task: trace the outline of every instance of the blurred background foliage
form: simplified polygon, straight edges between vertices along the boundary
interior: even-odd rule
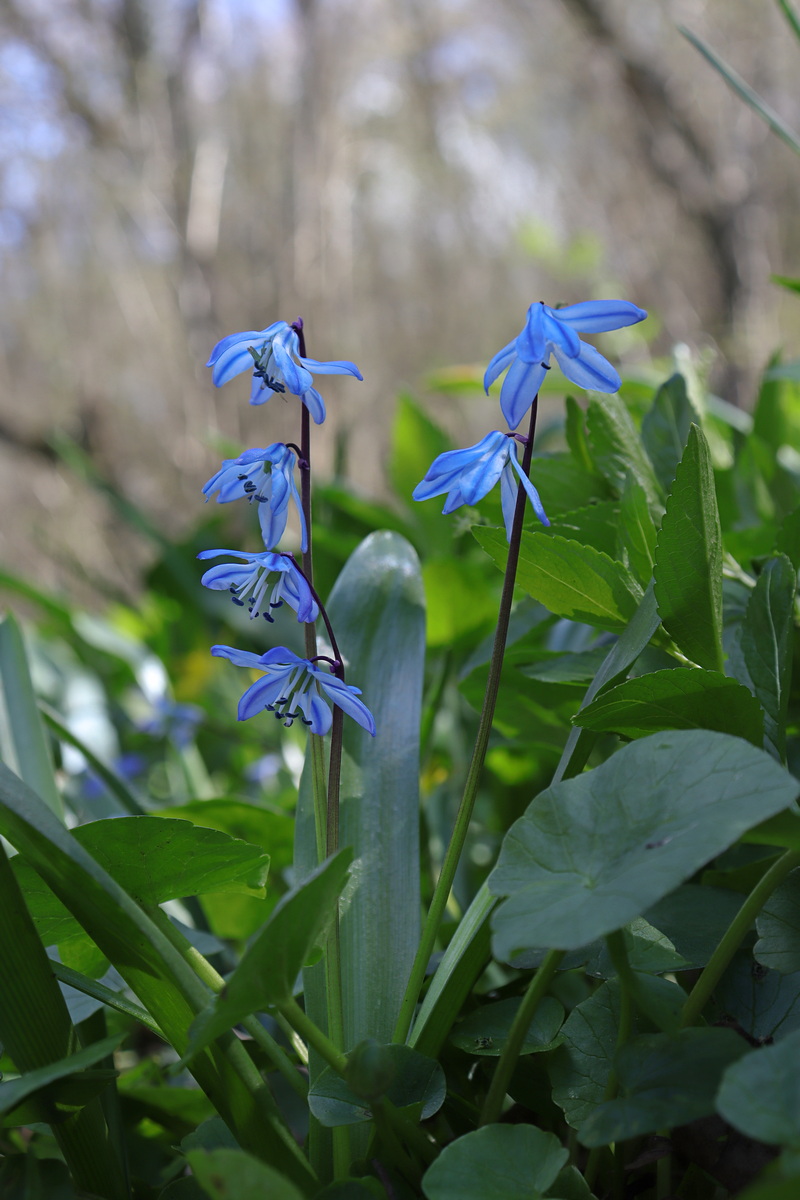
[[[747,406],[755,378],[774,349],[796,345],[796,300],[770,282],[770,272],[797,275],[796,162],[677,31],[680,22],[713,45],[791,123],[797,123],[796,48],[772,0],[205,0],[0,0],[0,361],[1,559],[6,568],[97,610],[110,598],[139,596],[141,575],[165,538],[196,539],[200,487],[225,452],[297,436],[295,411],[275,398],[265,411],[247,407],[244,384],[215,393],[202,364],[220,335],[303,313],[312,356],[354,358],[366,380],[326,383],[330,419],[317,439],[316,462],[338,490],[340,517],[350,493],[391,503],[385,463],[398,388],[406,386],[459,442],[485,432],[487,407],[474,383],[491,354],[517,332],[530,301],[624,295],[651,310],[651,321],[613,342],[630,374],[682,341],[712,360],[712,388],[729,401]]]

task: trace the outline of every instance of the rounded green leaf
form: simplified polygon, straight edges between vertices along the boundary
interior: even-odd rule
[[[496,911],[492,921],[495,956],[506,961],[521,950],[535,948],[576,949],[629,923],[730,845],[752,824],[791,805],[800,785],[767,755],[739,739],[705,730],[657,734],[628,745],[592,771],[557,784],[540,794],[505,836],[498,863],[487,882],[491,893],[507,899]]]
[[[529,1125],[514,1126],[493,1124],[469,1133],[447,1146],[426,1173],[421,1184],[427,1200],[505,1200],[539,1200],[554,1182],[569,1156],[556,1136]]]
[[[766,1143],[782,1145],[800,1149],[800,1072],[797,1065],[800,1058],[800,1029],[773,1046],[760,1048],[729,1068],[724,1074],[717,1101],[717,1109],[727,1121],[745,1135]]]
[[[760,938],[754,949],[754,954],[758,962],[783,974],[800,973],[800,867],[791,872],[768,900],[757,919],[756,925]]]
[[[186,1155],[194,1176],[206,1195],[213,1200],[266,1200],[303,1200],[303,1193],[281,1174],[257,1159],[241,1150],[226,1149],[192,1150]]]
[[[444,1101],[446,1092],[446,1083],[443,1070],[437,1062],[400,1043],[382,1046],[394,1069],[393,1079],[385,1091],[385,1096],[397,1109],[421,1105],[421,1119],[426,1119],[436,1113]],[[325,1068],[309,1090],[309,1109],[323,1126],[330,1127],[365,1123],[373,1118],[368,1102],[353,1092],[343,1078],[330,1068]]]
[[[496,1057],[502,1051],[521,1002],[520,998],[511,998],[484,1005],[470,1014],[457,1025],[450,1039],[452,1043],[470,1055]],[[546,996],[538,1007],[524,1040],[520,1053],[524,1055],[552,1049],[557,1044],[558,1032],[564,1020],[564,1008],[554,997]]]

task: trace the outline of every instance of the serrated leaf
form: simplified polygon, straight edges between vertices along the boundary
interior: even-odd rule
[[[655,592],[659,613],[664,627],[685,655],[700,666],[715,670],[722,670],[722,544],[713,473],[707,442],[699,426],[693,425],[669,496],[657,541],[655,567]]]
[[[678,464],[683,454],[692,422],[698,420],[698,414],[688,394],[685,381],[682,375],[674,373],[657,391],[651,407],[642,420],[642,441],[662,487],[667,491],[673,482]]]
[[[493,1124],[466,1134],[447,1146],[426,1173],[421,1183],[427,1200],[514,1200],[540,1200],[554,1182],[569,1156],[556,1136],[529,1125],[516,1126]]]
[[[660,515],[663,507],[663,492],[629,412],[619,395],[609,395],[600,400],[591,400],[587,413],[587,426],[589,442],[596,467],[613,488],[621,495],[628,475],[632,476],[645,492],[649,509],[654,518]]]
[[[759,963],[782,974],[800,973],[800,867],[788,875],[766,902],[756,921],[759,939],[754,949],[754,956]]]
[[[741,630],[737,652],[731,658],[731,668],[737,679],[751,689],[764,711],[764,746],[780,761],[785,761],[786,747],[786,725],[792,669],[794,616],[794,602],[797,583],[796,571],[788,558],[780,554],[765,564],[750,598]]]
[[[537,532],[523,532],[516,583],[556,615],[611,630],[623,628],[634,614],[642,597],[642,589],[621,564],[592,548],[556,535]],[[501,569],[505,568],[508,550],[504,530],[473,526],[473,535]]]
[[[718,1111],[728,1122],[745,1135],[766,1143],[800,1148],[800,1072],[796,1069],[800,1050],[800,1029],[776,1045],[761,1048],[729,1067],[723,1077],[717,1101]]]
[[[384,1047],[396,1068],[395,1077],[385,1093],[386,1099],[399,1109],[421,1105],[421,1119],[427,1119],[438,1111],[445,1099],[446,1087],[444,1072],[438,1063],[405,1045],[392,1044]],[[327,1067],[318,1077],[309,1091],[309,1109],[324,1127],[360,1124],[373,1120],[368,1102],[353,1093],[343,1078]]]
[[[603,500],[559,515],[551,528],[551,533],[594,548],[614,559],[617,546],[617,536],[620,520],[620,506],[617,500]]]
[[[352,851],[346,847],[325,862],[282,898],[226,983],[225,988],[192,1024],[186,1062],[214,1039],[248,1015],[291,999],[297,976],[330,923],[352,859]]]
[[[723,1070],[749,1052],[746,1042],[731,1030],[688,1028],[674,1035],[660,1033],[639,1036],[622,1048],[615,1059],[619,1092],[616,1098],[600,1105],[581,1126],[579,1138],[586,1147],[596,1147],[654,1132],[661,1128],[684,1124],[713,1113],[715,1096]]]
[[[632,739],[661,730],[676,729],[704,729],[715,730],[743,738],[757,746],[762,746],[764,724],[760,707],[748,688],[718,672],[675,668],[658,671],[627,681],[604,693],[572,718],[575,724],[600,732],[613,731]]]
[[[483,1005],[457,1024],[450,1038],[451,1043],[471,1055],[497,1057],[503,1049],[521,1002],[520,998],[510,998]],[[547,996],[542,1000],[526,1033],[522,1048],[519,1053],[523,1055],[552,1049],[564,1019],[564,1008],[554,997]]]
[[[629,923],[730,845],[766,811],[776,814],[792,802],[800,786],[765,753],[736,738],[704,730],[656,734],[628,745],[592,771],[552,786],[538,796],[505,836],[498,863],[488,880],[491,893],[505,898],[492,920],[494,955],[504,961],[523,949],[538,948],[576,949]]]

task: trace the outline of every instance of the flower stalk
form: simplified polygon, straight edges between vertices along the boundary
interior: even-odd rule
[[[394,1033],[394,1041],[406,1042],[428,964],[453,883],[469,827],[488,745],[500,683],[521,542],[527,496],[525,488],[519,484],[509,544],[509,550],[487,683],[475,745],[452,835],[434,892]],[[522,472],[529,477],[531,465],[538,407],[538,394],[531,405],[529,427],[523,453]]]

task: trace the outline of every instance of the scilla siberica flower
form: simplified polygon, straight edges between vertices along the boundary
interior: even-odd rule
[[[287,522],[289,501],[293,499],[299,516],[301,529],[301,547],[304,552],[307,548],[307,531],[300,498],[294,478],[295,454],[283,443],[275,443],[263,448],[254,448],[246,451],[237,458],[224,460],[221,469],[207,481],[202,490],[207,500],[217,492],[218,503],[225,503],[245,497],[258,503],[259,520],[266,550],[271,550],[279,543]]]
[[[485,372],[484,383],[486,392],[504,370],[509,369],[501,389],[501,407],[511,429],[515,429],[530,407],[550,367],[549,356],[553,355],[566,378],[580,387],[609,393],[617,391],[622,384],[618,373],[594,347],[579,340],[578,332],[594,333],[610,331],[636,323],[646,318],[646,311],[629,302],[618,300],[587,301],[555,309],[540,302],[530,306],[524,328],[518,336],[494,356]]]
[[[212,590],[229,590],[234,603],[239,606],[247,605],[251,620],[261,615],[270,623],[274,620],[269,610],[279,608],[285,600],[297,614],[298,622],[310,622],[316,620],[319,609],[306,579],[290,556],[271,552],[249,553],[223,549],[201,551],[197,558],[206,559],[227,555],[243,560],[243,563],[226,563],[213,567],[202,576],[201,583]],[[270,577],[277,573],[278,579],[265,606]]]
[[[227,336],[217,343],[206,365],[213,368],[212,379],[218,388],[237,375],[249,369],[253,370],[250,403],[256,405],[264,404],[275,393],[290,393],[299,397],[317,425],[325,420],[325,406],[322,397],[314,387],[312,374],[350,374],[362,381],[363,376],[355,364],[344,360],[323,362],[300,355],[298,332],[286,322],[279,321],[260,331],[247,331]]]
[[[444,493],[448,494],[442,513],[450,513],[463,504],[474,505],[491,491],[499,479],[501,483],[501,501],[504,520],[509,541],[518,491],[514,471],[518,476],[540,521],[546,526],[550,524],[536,489],[518,462],[514,436],[495,431],[488,434],[478,443],[466,449],[445,452],[436,458],[422,482],[416,486],[412,494],[415,500],[424,500]]]
[[[374,721],[370,712],[358,697],[361,693],[359,689],[345,683],[310,660],[301,658],[285,647],[276,647],[261,655],[221,645],[211,647],[212,655],[228,658],[233,664],[264,671],[264,676],[251,685],[239,699],[238,720],[246,720],[264,710],[271,712],[288,727],[298,718],[316,734],[326,734],[332,725],[332,712],[319,690],[374,737],[376,732]]]

